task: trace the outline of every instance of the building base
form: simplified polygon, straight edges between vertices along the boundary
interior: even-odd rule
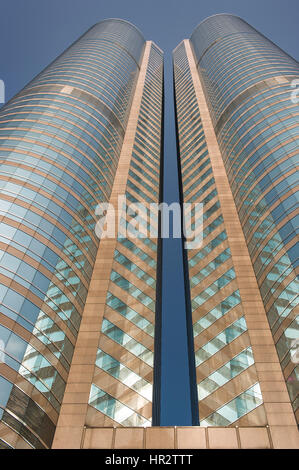
[[[299,449],[299,432],[295,426],[275,426],[253,427],[207,427],[193,426],[187,427],[175,426],[173,427],[149,427],[145,428],[135,427],[121,427],[89,428],[85,426],[80,448],[85,449]],[[68,433],[59,444],[56,439],[55,448],[73,448],[72,443],[72,433]]]

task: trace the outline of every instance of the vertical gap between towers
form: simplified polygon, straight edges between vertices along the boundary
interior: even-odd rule
[[[155,350],[154,392],[153,401],[153,426],[166,426],[181,425],[190,426],[198,423],[194,418],[193,406],[190,401],[195,398],[190,389],[190,362],[194,356],[189,346],[190,341],[187,324],[187,318],[191,313],[186,314],[184,262],[183,263],[182,238],[173,238],[170,230],[170,237],[159,241],[159,248],[157,274],[158,287],[157,292]],[[178,162],[176,156],[177,151],[176,146],[172,82],[171,78],[172,70],[171,59],[165,58],[165,86],[164,93],[165,105],[163,106],[165,115],[163,139],[164,143],[164,157],[161,169],[163,182],[160,192],[160,202],[163,201],[170,205],[173,202],[181,203],[178,175]],[[170,228],[173,224],[170,219]]]

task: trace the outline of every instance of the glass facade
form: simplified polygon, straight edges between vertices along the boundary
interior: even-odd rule
[[[294,341],[298,338],[298,318],[296,312],[298,301],[298,153],[299,136],[298,103],[292,99],[292,81],[299,78],[299,67],[297,62],[240,18],[230,15],[215,15],[202,22],[195,30],[190,38],[198,71],[202,80],[212,120],[236,206],[275,343],[294,411],[299,423],[298,406],[298,364],[292,360],[292,349]]]
[[[98,203],[109,201],[145,45],[145,41],[140,32],[130,23],[120,20],[106,20],[95,25],[51,64],[3,107],[0,114],[1,199],[1,230],[0,247],[1,273],[0,352],[1,356],[0,373],[0,411],[1,425],[16,447],[47,448],[51,445],[59,413],[99,243],[94,230],[96,222],[95,208]],[[2,439],[1,446],[12,447]]]
[[[94,25],[0,110],[1,205],[0,216],[0,448],[64,448],[64,438],[71,449],[92,445],[92,432],[113,427],[113,447],[119,427],[159,427],[161,399],[162,255],[160,216],[149,213],[150,205],[163,202],[163,52],[151,41],[146,41],[135,26],[124,20],[108,19]],[[182,41],[173,52],[174,79],[180,195],[181,203],[203,203],[203,241],[200,247],[183,251],[192,418],[192,424],[208,427],[263,428],[269,438],[278,418],[291,427],[298,410],[298,365],[293,355],[298,343],[298,195],[296,191],[298,152],[298,104],[292,99],[293,79],[299,80],[299,64],[239,17],[225,14],[210,17],[198,25],[190,39]],[[113,203],[119,195],[124,196],[122,210],[118,206],[119,230],[114,239],[99,240],[96,231],[98,203]],[[239,244],[238,256],[246,258],[252,272],[248,289],[234,248]],[[241,225],[235,235],[230,228],[237,219]],[[213,131],[214,148],[206,122],[207,115]],[[192,214],[190,226],[193,230],[198,222]],[[255,288],[256,295],[250,306],[250,295]],[[281,402],[290,408],[280,413]],[[151,433],[144,432],[144,446]],[[179,432],[173,434],[179,446]],[[233,217],[226,210],[231,206]]]
[[[197,391],[196,403],[200,426],[225,426],[246,424],[251,425],[265,425],[265,415],[262,398],[259,389],[258,379],[239,290],[221,206],[219,199],[203,126],[184,41],[173,52],[177,129],[177,135],[179,147],[179,163],[182,185],[182,202],[187,203],[203,203],[203,242],[200,248],[187,250],[187,274],[189,287],[186,296],[190,298],[190,316],[192,314],[193,344],[188,345],[194,349]]]
[[[154,344],[155,327],[158,242],[158,231],[155,237],[150,237],[149,226],[149,204],[159,203],[160,166],[161,157],[163,86],[163,52],[152,42],[145,77],[125,192],[126,200],[126,211],[121,220],[121,227],[126,228],[127,236],[123,237],[121,232],[116,243],[107,294],[96,362],[89,400],[89,408],[87,414],[87,424],[101,426],[151,426],[153,410]],[[138,215],[138,223],[148,231],[147,236],[134,237],[135,227],[128,209],[131,204],[142,204],[145,209],[144,214]],[[150,222],[158,229],[158,220],[154,218]]]

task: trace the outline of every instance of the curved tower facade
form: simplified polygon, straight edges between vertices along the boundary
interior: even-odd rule
[[[20,448],[129,449],[270,448],[298,447],[298,250],[298,100],[299,67],[297,62],[240,18],[229,14],[214,15],[198,25],[189,40],[182,40],[173,53],[179,177],[181,203],[203,203],[202,245],[183,252],[192,417],[192,426],[159,426],[162,376],[161,354],[162,304],[162,239],[158,206],[163,198],[163,52],[151,41],[146,41],[134,25],[119,19],[107,19],[93,26],[0,110],[0,183],[1,187],[0,228],[0,449]],[[197,229],[197,214],[193,212],[186,229]]]
[[[149,174],[154,173],[148,187],[157,186],[150,196],[158,201],[159,182],[162,87],[162,54],[154,44],[145,40],[137,28],[125,21],[113,19],[102,21],[91,28],[1,109],[0,120],[1,192],[1,238],[0,389],[1,447],[47,448],[51,446],[68,379],[75,345],[81,344],[86,358],[89,346],[101,335],[102,320],[105,335],[113,344],[119,344],[138,352],[154,346],[147,337],[128,345],[127,334],[138,336],[138,328],[145,328],[150,323],[142,317],[141,301],[135,292],[136,313],[130,308],[129,291],[134,283],[125,268],[141,278],[141,268],[133,264],[136,255],[145,265],[149,260],[153,284],[155,282],[156,250],[151,251],[153,259],[147,258],[146,251],[153,247],[145,242],[143,251],[126,239],[117,251],[110,254],[111,260],[115,257],[122,270],[115,268],[115,284],[120,285],[122,296],[111,288],[108,295],[101,277],[92,290],[95,262],[101,270],[105,264],[105,255],[98,259],[100,242],[95,231],[97,219],[95,211],[98,204],[116,198],[116,180],[125,193],[132,153],[128,153],[128,136],[135,136],[142,96],[145,102],[140,122],[140,141],[135,152],[136,161],[132,169],[131,198],[140,199],[143,161],[148,158]],[[127,369],[109,345],[89,356],[89,368],[93,370],[96,363],[112,377],[117,376],[125,389],[134,390],[134,362]],[[106,297],[110,310],[103,322],[103,312],[97,317],[98,331],[93,328],[86,344],[78,339],[83,311],[92,295]],[[115,400],[119,409],[126,405],[112,391],[100,407],[106,416],[115,416]],[[147,411],[145,419],[150,423],[152,379],[147,369],[146,395]],[[151,300],[151,325],[148,329],[149,339],[154,337],[155,294]],[[151,117],[151,100],[155,101],[156,115]],[[154,145],[153,155],[147,157],[148,146]],[[131,320],[120,326],[121,319],[127,316]],[[153,128],[155,141],[153,145],[149,131]],[[91,384],[88,385],[86,402],[87,406]],[[106,395],[102,387],[96,396]],[[100,308],[94,307],[94,315],[98,315]]]
[[[220,14],[206,19],[195,29],[190,39],[182,42],[174,51],[174,65],[178,134],[182,180],[182,196],[185,202],[204,202],[204,246],[195,252],[188,251],[188,265],[195,351],[200,424],[216,425],[295,424],[293,412],[298,420],[298,362],[294,353],[298,339],[298,279],[298,191],[298,172],[298,105],[293,96],[294,80],[299,78],[299,67],[297,62],[240,18],[232,15]]]

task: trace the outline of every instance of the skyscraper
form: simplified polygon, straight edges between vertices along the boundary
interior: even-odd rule
[[[232,15],[223,14],[210,17],[199,24],[189,39],[181,42],[173,52],[177,122],[183,202],[203,202],[203,243],[200,249],[186,251],[186,276],[190,285],[186,290],[189,311],[192,317],[190,348],[194,348],[194,364],[193,379],[198,386],[193,395],[194,414],[203,426],[262,426],[266,425],[295,427],[298,416],[298,362],[294,360],[292,349],[298,336],[296,313],[296,298],[298,294],[298,196],[296,192],[298,157],[298,104],[292,101],[292,81],[299,78],[298,63],[241,19]]]
[[[58,421],[56,443],[67,445],[68,436],[72,441],[72,446],[80,446],[79,436],[85,425],[150,425],[152,416],[153,355],[155,322],[157,239],[114,237],[101,240],[97,237],[98,203],[110,203],[117,210],[118,196],[123,196],[122,205],[159,201],[160,158],[162,105],[163,55],[154,43],[145,40],[137,28],[125,21],[112,19],[96,24],[1,109],[0,121],[1,183],[2,190],[1,221],[1,379],[1,447],[47,448],[51,446]],[[121,227],[129,225],[126,207],[121,207],[119,214]]]
[[[192,426],[160,426],[162,295],[162,247],[160,218],[148,209],[162,202],[163,172],[163,52],[151,41],[146,41],[136,26],[119,19],[104,20],[91,28],[2,108],[0,113],[1,211],[0,410],[0,448],[153,448],[265,448],[298,447],[298,349],[296,327],[296,307],[298,263],[296,179],[298,107],[293,80],[299,80],[299,64],[240,18],[225,14],[212,16],[200,23],[188,40],[183,40],[173,52],[175,104],[181,203],[203,203],[202,245],[183,250],[187,332],[192,416]],[[198,221],[194,215],[184,226],[194,229]]]

